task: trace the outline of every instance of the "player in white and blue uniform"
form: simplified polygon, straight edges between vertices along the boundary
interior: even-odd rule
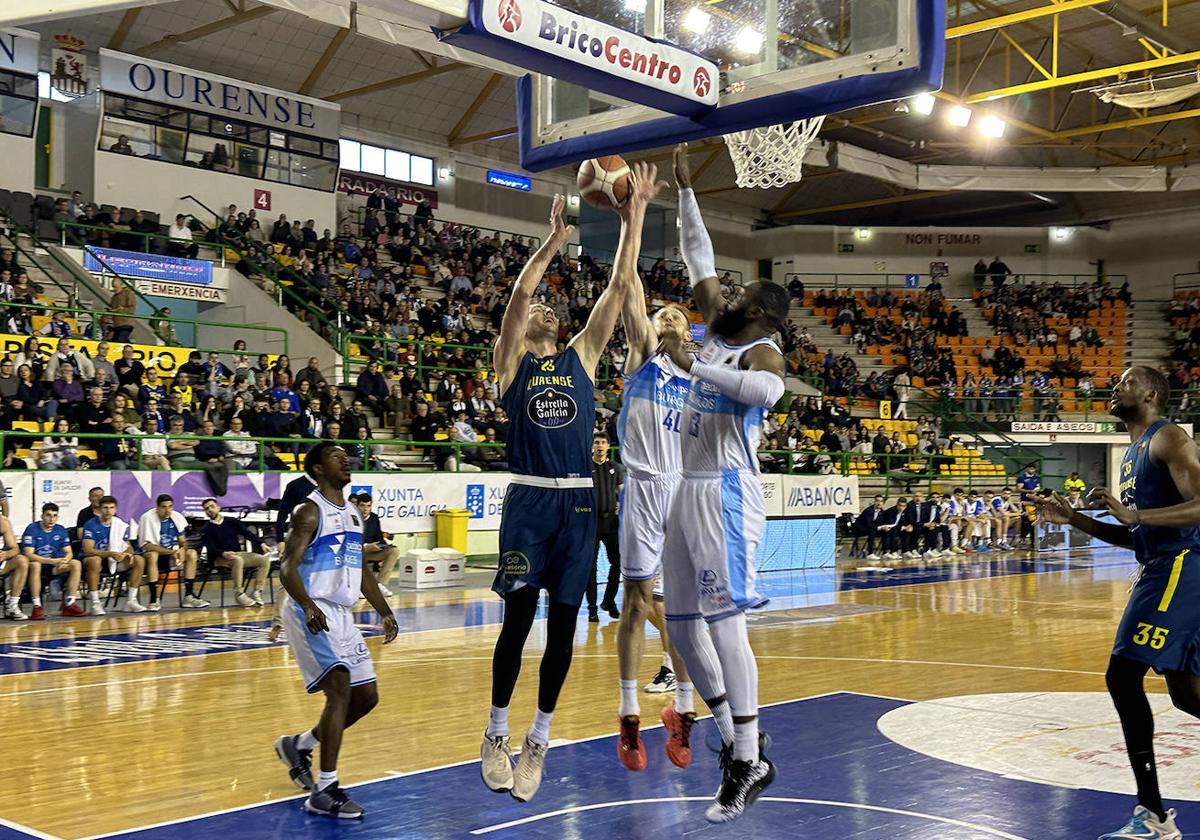
[[[304,807],[307,812],[342,819],[359,819],[364,811],[337,784],[337,761],[344,730],[370,712],[378,702],[373,664],[362,634],[355,623],[352,608],[364,596],[381,617],[385,644],[395,639],[399,628],[370,568],[362,563],[362,524],[360,512],[344,498],[344,488],[350,481],[349,458],[341,447],[328,441],[316,444],[305,456],[305,470],[318,486],[294,511],[279,576],[288,596],[281,610],[287,638],[309,693],[323,691],[327,700],[319,723],[312,730],[276,739],[275,749],[297,787],[312,789]],[[310,756],[319,742],[321,746],[319,777],[313,783]]]
[[[99,586],[102,565],[107,565],[109,573],[128,572],[128,583],[124,610],[128,612],[144,612],[146,608],[138,603],[137,594],[144,568],[143,556],[133,552],[130,542],[130,525],[116,516],[118,503],[115,497],[106,494],[99,501],[100,514],[84,524],[82,532],[82,564],[86,577],[89,602],[88,613],[94,616],[107,614],[100,601]]]
[[[638,772],[646,767],[646,751],[640,735],[640,706],[638,698],[638,672],[644,649],[646,620],[655,621],[675,669],[675,702],[661,710],[660,716],[669,733],[666,750],[669,759],[678,767],[688,767],[691,757],[690,734],[695,718],[693,690],[682,658],[670,649],[669,636],[655,597],[655,585],[661,578],[665,528],[682,468],[680,434],[683,407],[690,389],[690,374],[659,348],[664,336],[686,340],[690,322],[683,307],[672,305],[659,310],[649,319],[641,283],[629,285],[621,316],[629,345],[618,430],[622,462],[627,473],[620,500],[619,536],[621,570],[625,580],[624,599],[617,636],[620,693],[618,758],[627,768]]]
[[[784,393],[785,364],[778,347],[770,337],[784,326],[790,301],[783,286],[762,282],[749,285],[734,307],[721,294],[712,246],[690,184],[685,143],[675,148],[675,172],[679,187],[681,246],[693,288],[693,298],[710,331],[697,358],[693,359],[678,338],[664,337],[664,348],[676,364],[690,372],[691,384],[681,419],[681,479],[669,516],[664,553],[664,587],[669,630],[696,686],[712,713],[722,739],[722,783],[705,817],[712,823],[735,820],[773,780],[776,771],[759,746],[757,666],[749,641],[744,611],[767,603],[755,588],[755,552],[766,521],[756,453],[766,412]]]

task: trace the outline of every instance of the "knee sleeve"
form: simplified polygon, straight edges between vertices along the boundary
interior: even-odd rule
[[[758,715],[758,675],[756,661],[749,642],[745,615],[740,613],[709,625],[713,641],[720,662],[725,682],[726,693],[734,718]]]
[[[726,694],[725,684],[720,661],[708,629],[701,619],[669,619],[667,625],[671,642],[682,657],[691,680],[703,699],[710,700]]]

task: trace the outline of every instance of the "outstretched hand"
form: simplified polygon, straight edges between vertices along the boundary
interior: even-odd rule
[[[691,182],[690,167],[688,159],[688,147],[687,143],[680,143],[675,146],[673,152],[673,169],[677,187],[680,190],[691,188]]]
[[[554,194],[550,218],[550,239],[560,245],[565,244],[574,232],[574,227],[566,223],[565,214],[565,197],[561,194]]]
[[[616,212],[627,220],[634,211],[645,208],[648,203],[658,196],[661,191],[668,188],[669,184],[664,180],[659,180],[657,176],[657,165],[645,162],[637,162],[632,165],[629,177],[629,193],[627,199]]]
[[[1126,506],[1105,487],[1097,487],[1089,492],[1087,499],[1089,505],[1106,507],[1108,512],[1122,524],[1127,526],[1135,524],[1137,520],[1136,511]]]
[[[1068,501],[1055,491],[1049,496],[1040,496],[1032,498],[1032,502],[1040,517],[1049,522],[1056,524],[1069,524],[1071,518],[1075,511]]]

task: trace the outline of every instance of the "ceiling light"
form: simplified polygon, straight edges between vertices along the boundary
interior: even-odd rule
[[[450,169],[446,167],[441,167],[443,168],[439,168],[438,173],[440,179],[445,180],[451,177],[452,173]]]
[[[946,117],[947,122],[952,126],[959,127],[964,127],[968,125],[972,116],[972,110],[960,105],[955,105],[947,112]]]
[[[699,35],[705,33],[711,20],[710,14],[697,7],[692,7],[686,14],[683,23],[684,28],[691,33]]]
[[[735,49],[740,53],[747,55],[757,55],[762,48],[764,40],[764,36],[760,33],[751,27],[747,26],[742,29],[737,35],[735,43]]]
[[[869,240],[871,236],[871,230],[868,228],[855,228],[853,232],[855,238],[862,241]]]
[[[978,129],[982,137],[989,139],[999,139],[1003,137],[1006,129],[1006,122],[997,116],[989,114],[983,117],[978,124]]]
[[[1056,240],[1064,240],[1068,238],[1070,234],[1070,229],[1063,227],[1057,227],[1053,229],[1053,235]]]
[[[932,113],[936,101],[934,96],[929,93],[923,93],[911,99],[912,109],[918,113],[926,116]]]

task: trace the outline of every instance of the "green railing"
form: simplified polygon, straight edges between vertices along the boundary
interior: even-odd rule
[[[734,285],[744,285],[743,273],[739,270],[725,268],[717,266],[716,271],[716,276],[721,279],[727,273]],[[679,260],[661,258],[668,268],[673,275],[686,276],[686,264]],[[648,272],[661,259],[653,256],[638,256],[638,268]]]
[[[35,442],[47,438],[74,438],[80,440],[79,450],[89,450],[84,441],[126,441],[130,446],[125,469],[144,469],[143,454],[138,443],[145,440],[186,441],[252,442],[256,444],[253,464],[245,469],[231,469],[231,472],[294,472],[302,468],[303,451],[319,441],[313,438],[249,436],[209,436],[187,433],[179,435],[161,434],[120,434],[71,432],[60,434],[49,431],[0,431],[0,452],[8,452],[10,446],[13,450],[32,449],[32,445],[20,446],[19,441]],[[355,472],[370,472],[370,446],[402,447],[420,450],[451,450],[455,459],[455,472],[461,472],[466,462],[462,450],[504,449],[504,443],[443,441],[419,442],[410,440],[369,438],[364,440],[352,439],[338,439],[333,441],[353,453],[359,445],[368,448],[362,469]],[[271,470],[266,466],[270,458],[291,455],[297,459],[297,469]],[[187,465],[177,467],[172,464],[172,469],[193,469],[198,467],[194,456]],[[226,459],[241,457],[225,453]],[[108,469],[100,464],[96,464],[96,469]],[[428,472],[438,470],[418,470]]]
[[[787,287],[794,279],[799,279],[803,284],[806,291],[850,289],[885,289],[917,292],[929,285],[930,279],[929,275],[916,273],[811,273],[789,272],[784,275],[783,285]],[[907,286],[910,277],[917,277],[918,287]]]
[[[394,215],[411,223],[414,228],[418,225],[431,224],[449,225],[464,230],[473,230],[490,237],[494,236],[503,239],[519,238],[529,244],[531,253],[540,248],[542,242],[541,237],[461,222],[455,220],[435,218],[420,219],[410,212],[397,211]],[[355,220],[356,236],[362,237],[363,223],[368,209],[364,206],[352,208]],[[377,215],[382,227],[386,230],[385,210],[379,209]]]
[[[63,299],[70,303],[77,302],[77,290],[64,288],[57,278],[38,262],[38,255],[25,248],[18,237],[12,235],[7,231],[0,228],[0,238],[13,248],[15,253],[25,260],[24,267],[27,273],[32,269],[36,269],[47,283],[58,289]]]
[[[1128,281],[1128,275],[1102,272],[1087,274],[1061,273],[1020,273],[1012,275],[1013,279],[1019,284],[1050,285],[1058,284],[1064,286],[1090,285],[1099,280],[1105,280],[1112,286],[1118,287]]]
[[[492,348],[480,345],[467,345],[368,335],[357,333],[348,333],[345,337],[342,353],[343,367],[343,376],[348,382],[356,367],[364,367],[371,361],[385,363],[397,361],[401,351],[415,350],[417,357],[417,378],[424,382],[424,376],[432,370],[472,375],[481,370],[491,370]],[[425,366],[422,357],[425,348],[432,348],[439,351],[451,351],[458,349],[483,354],[478,366],[468,368],[459,368],[439,365],[434,367]],[[374,352],[364,355],[353,355],[351,345],[355,345],[361,354],[365,343],[383,346],[383,352]]]
[[[211,260],[225,266],[225,250],[220,244],[194,239],[182,239],[159,233],[143,233],[111,226],[88,225],[78,222],[65,222],[59,222],[61,245],[69,247],[92,246],[96,244],[88,241],[87,232],[92,232],[117,241],[101,247],[145,253],[166,254],[171,245],[193,246],[213,252]],[[72,236],[69,231],[80,231],[85,232],[83,236]],[[161,247],[157,250],[150,246],[157,242]]]
[[[794,450],[759,449],[758,455],[763,471],[769,474],[810,475],[821,474],[817,459],[823,456],[828,457],[832,475],[884,478],[908,485],[919,482],[928,486],[934,483],[964,483],[968,485],[975,481],[993,486],[1007,484],[1009,473],[999,477],[991,466],[986,469],[978,462],[985,459],[948,455],[928,455],[916,453],[894,453],[862,454],[850,452],[821,452],[815,449],[803,448]],[[966,468],[966,472],[942,473],[939,467],[952,465]]]
[[[154,322],[164,322],[202,327],[230,328],[231,324],[203,320],[169,317],[158,314],[143,315],[72,307],[48,306],[33,304],[0,303],[0,312],[7,309],[26,310],[33,314],[44,314],[48,312],[64,312],[76,315],[79,322],[88,319],[91,331],[95,333],[101,318],[107,316]],[[288,332],[283,328],[260,325],[238,324],[236,328],[266,333],[273,333],[282,336],[283,346],[282,355],[288,355]],[[265,352],[275,355],[275,351],[266,351],[236,350],[228,348],[211,348],[198,346],[187,348],[205,352],[215,352],[229,354],[255,355]],[[93,340],[112,340],[93,334]],[[31,333],[32,337],[38,337],[42,335],[36,331]],[[87,338],[81,334],[69,337],[76,338]],[[48,340],[56,336],[45,335]]]

